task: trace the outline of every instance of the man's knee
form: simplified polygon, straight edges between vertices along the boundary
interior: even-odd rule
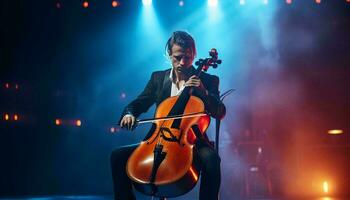
[[[126,158],[127,160],[128,155],[127,155],[128,153],[125,148],[121,148],[123,147],[119,148],[118,148],[112,151],[112,153],[110,155],[110,161],[112,165],[113,166],[117,165],[119,163],[123,163]]]
[[[208,156],[207,164],[207,168],[218,173],[220,172],[220,166],[221,160],[219,156],[215,153],[213,153]]]
[[[123,146],[115,149],[116,150],[113,150],[110,156],[110,160],[112,164],[112,165],[117,164],[126,163],[129,157],[137,146],[137,145],[134,144],[134,145]]]
[[[219,156],[215,151],[209,148],[202,148],[199,152],[204,170],[209,171],[219,171],[220,169],[221,158]]]

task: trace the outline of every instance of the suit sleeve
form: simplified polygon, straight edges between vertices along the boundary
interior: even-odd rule
[[[211,116],[215,118],[221,119],[225,116],[226,112],[226,109],[224,104],[220,101],[219,90],[219,79],[217,76],[211,75],[208,81],[203,81],[203,83],[208,92],[208,96],[200,92],[197,92],[198,96],[202,99],[205,104],[206,109],[207,111],[210,115]]]
[[[156,85],[155,81],[156,81],[155,73],[152,73],[151,77],[143,91],[139,96],[125,107],[123,112],[121,116],[121,119],[124,115],[129,114],[131,114],[137,118],[140,114],[146,112],[155,102],[156,94]]]

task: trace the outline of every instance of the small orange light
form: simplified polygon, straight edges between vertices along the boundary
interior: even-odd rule
[[[81,120],[76,120],[76,126],[81,126],[82,123]]]
[[[10,88],[10,84],[8,83],[6,83],[5,86],[5,88],[9,89]]]
[[[55,122],[55,124],[58,126],[62,124],[60,123],[62,123],[60,119],[56,119]]]
[[[329,129],[328,134],[334,135],[343,134],[344,133],[343,130],[333,129],[335,130],[330,130]]]
[[[321,2],[321,0],[315,0],[316,2],[316,3],[320,4]]]
[[[83,7],[86,8],[90,7],[89,6],[89,2],[88,1],[84,1],[83,3]]]
[[[323,192],[327,194],[329,191],[329,185],[327,181],[324,181],[323,184]]]
[[[112,1],[112,7],[118,7],[120,4],[118,1]]]
[[[13,117],[14,120],[17,121],[18,121],[18,115],[16,113]]]
[[[7,122],[9,119],[9,114],[5,114],[4,117]]]

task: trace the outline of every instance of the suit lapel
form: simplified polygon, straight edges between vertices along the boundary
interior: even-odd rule
[[[165,72],[163,84],[163,88],[161,97],[161,101],[162,101],[167,98],[170,97],[171,93],[171,87],[172,83],[169,77],[170,75],[170,71],[172,70],[168,70]]]

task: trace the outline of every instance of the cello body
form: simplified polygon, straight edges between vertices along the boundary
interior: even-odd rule
[[[174,197],[179,196],[191,190],[197,183],[199,176],[198,162],[194,162],[193,152],[194,144],[194,134],[191,127],[199,122],[198,127],[203,133],[207,128],[210,121],[210,116],[200,117],[199,116],[180,120],[179,126],[174,126],[176,120],[169,120],[156,122],[156,127],[152,135],[147,140],[142,142],[136,150],[132,154],[127,163],[127,173],[129,177],[133,182],[134,187],[139,191],[146,194],[161,197]],[[159,105],[156,111],[155,118],[167,116],[178,100],[180,96],[175,96],[167,99]],[[189,113],[204,112],[204,103],[198,97],[190,96],[184,108],[183,114]],[[162,150],[159,154],[163,154],[164,158],[157,164],[156,151],[161,145]]]
[[[138,146],[129,158],[126,167],[127,174],[132,181],[137,190],[145,194],[160,197],[174,197],[179,196],[191,190],[197,183],[199,176],[199,164],[194,157],[194,146],[195,136],[193,126],[196,126],[198,132],[204,133],[209,125],[210,118],[207,114],[205,117],[195,116],[188,118],[179,118],[167,120],[156,121],[154,130],[150,137],[149,137]],[[194,113],[205,113],[205,107],[203,101],[199,98],[192,95],[194,87],[185,87],[179,96],[170,97],[164,100],[157,108],[155,115],[156,119],[181,115],[182,116],[190,115]],[[218,55],[216,49],[212,49],[209,53],[211,57],[204,59],[200,59],[195,63],[198,67],[194,73],[198,78],[202,71],[206,71],[211,66],[215,68],[220,64],[222,60],[218,60]]]

